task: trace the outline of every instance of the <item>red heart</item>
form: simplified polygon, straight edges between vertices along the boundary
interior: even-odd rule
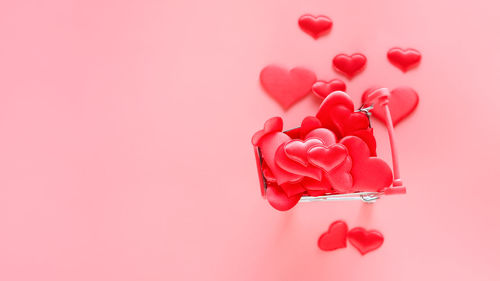
[[[252,143],[255,147],[259,142],[262,137],[270,133],[275,132],[279,132],[283,130],[283,120],[279,117],[272,117],[265,122],[264,127],[263,129],[255,133],[252,138]]]
[[[351,55],[341,54],[337,55],[333,60],[333,65],[335,69],[341,72],[351,78],[357,74],[362,70],[366,62],[366,58],[363,54],[357,53]]]
[[[350,172],[352,168],[352,160],[350,156],[347,156],[344,162],[339,166],[328,172],[326,177],[330,183],[330,185],[333,191],[339,193],[347,193],[354,192],[353,185],[353,178]]]
[[[389,97],[389,107],[394,127],[401,121],[413,112],[416,108],[419,102],[419,97],[416,91],[409,87],[400,87],[392,90]],[[371,111],[375,117],[385,122],[385,109],[376,103]],[[372,88],[365,91],[362,98],[363,104],[373,89]]]
[[[274,160],[277,166],[282,170],[288,173],[301,176],[301,181],[303,176],[310,177],[316,180],[321,180],[322,173],[320,169],[314,166],[308,165],[306,161],[304,165],[298,161],[302,161],[307,160],[306,156],[307,148],[296,148],[291,148],[291,154],[293,159],[290,158],[285,151],[285,144],[279,146],[275,152]],[[315,140],[316,145],[323,143],[319,140]],[[277,183],[280,185],[285,182],[283,181]],[[290,142],[297,141],[299,140],[293,140]],[[301,151],[305,149],[305,153]],[[294,183],[296,181],[291,181]]]
[[[332,22],[330,18],[322,15],[318,16],[308,15],[303,15],[299,18],[298,23],[301,29],[316,39],[325,34],[330,30],[332,26]]]
[[[347,235],[350,243],[363,255],[369,252],[373,251],[377,249],[382,245],[384,241],[384,237],[379,231],[373,230],[368,231],[361,227],[357,227],[350,230]]]
[[[280,211],[285,211],[290,209],[296,205],[299,201],[302,195],[303,194],[298,194],[289,198],[284,191],[278,186],[274,184],[268,184],[266,192],[266,196],[267,200],[272,207]]]
[[[338,79],[334,79],[328,82],[322,81],[318,81],[312,85],[312,92],[319,97],[319,98],[324,99],[331,93],[337,91],[345,91],[346,89],[346,85],[342,80]]]
[[[332,170],[344,162],[347,156],[347,150],[344,145],[339,144],[335,144],[330,146],[315,146],[310,148],[307,153],[307,157],[309,162],[314,165],[322,169],[326,172],[328,172]]]
[[[276,180],[277,184],[280,185],[287,182],[291,182],[295,183],[301,180],[303,176],[288,172],[279,167],[276,163],[275,158],[276,153],[279,147],[280,147],[286,142],[291,140],[289,136],[281,132],[275,132],[266,135],[260,139],[259,146],[261,151],[262,157],[266,164],[269,169]]]
[[[387,57],[392,64],[399,68],[404,72],[415,66],[419,63],[421,59],[421,55],[419,51],[411,48],[404,50],[400,48],[396,47],[391,49],[387,52]]]
[[[332,223],[329,228],[327,232],[323,233],[318,240],[318,246],[321,250],[326,251],[332,251],[341,248],[345,248],[346,246],[347,224],[343,221],[338,220]]]
[[[305,118],[304,118],[301,124],[300,129],[300,136],[302,139],[306,139],[306,135],[313,130],[321,127],[322,126],[320,120],[313,116],[309,116]]]
[[[321,140],[317,139],[309,139],[305,141],[297,140],[293,140],[285,144],[284,149],[286,155],[291,159],[303,165],[303,166],[307,166],[308,161],[307,156],[308,158],[308,151],[311,147],[324,144]]]
[[[289,71],[278,66],[270,65],[261,70],[260,76],[260,80],[263,87],[269,95],[275,99],[284,109],[288,109],[293,104],[307,95],[311,91],[311,87],[316,80],[316,75],[311,71],[307,69],[298,67],[294,68]]]
[[[352,160],[352,168],[350,172],[353,178],[353,187],[358,191],[379,191],[391,185],[393,181],[392,171],[388,164],[381,159],[376,157],[370,157],[370,151],[368,145],[360,138],[353,136],[347,136],[340,141],[341,144],[345,145]]]
[[[305,139],[317,139],[321,140],[324,145],[327,146],[334,145],[336,142],[336,138],[334,134],[329,130],[325,128],[318,128],[313,130],[306,135]]]

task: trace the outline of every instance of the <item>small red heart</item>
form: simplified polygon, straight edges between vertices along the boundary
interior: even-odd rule
[[[373,191],[371,192],[379,191],[391,185],[393,181],[392,171],[386,162],[379,158],[375,157],[370,157],[370,151],[368,145],[360,138],[353,136],[346,136],[339,142],[344,145],[345,145],[352,160],[352,168],[350,172],[353,178],[353,187],[358,191]]]
[[[310,15],[306,14],[308,15],[303,15],[299,18],[298,23],[302,30],[310,35],[315,39],[319,38],[321,36],[326,34],[330,30],[332,26],[332,22],[330,18],[326,16],[321,15],[317,16]]]
[[[389,97],[389,107],[394,127],[401,121],[413,112],[416,108],[419,102],[419,97],[416,91],[409,87],[400,87],[392,90]],[[380,105],[376,104],[372,110],[373,116],[385,122],[385,110]],[[363,104],[373,89],[372,88],[365,91],[362,98]]]
[[[397,47],[390,49],[387,53],[387,57],[390,62],[394,65],[399,68],[404,72],[414,67],[420,62],[421,58],[421,53],[417,50],[409,48],[405,50]]]
[[[324,99],[331,93],[337,91],[345,91],[346,89],[346,85],[342,80],[338,79],[333,79],[328,82],[322,81],[318,81],[312,85],[312,92],[317,96],[322,99]]]
[[[335,56],[333,60],[333,64],[334,68],[344,74],[350,78],[354,77],[357,74],[362,70],[366,63],[366,57],[360,53],[356,53],[351,55],[341,54]]]
[[[322,169],[326,172],[328,172],[332,170],[344,162],[348,154],[346,147],[340,144],[335,144],[327,147],[323,145],[311,147],[308,151],[307,154],[308,161],[312,164]]]
[[[266,198],[270,205],[274,208],[280,211],[285,211],[290,209],[296,205],[299,201],[302,195],[303,194],[298,194],[289,198],[286,193],[278,186],[272,183],[268,184],[266,192]]]
[[[270,65],[261,70],[260,76],[260,80],[263,87],[269,95],[275,99],[284,109],[287,109],[299,100],[305,97],[311,90],[312,85],[316,82],[316,75],[311,71],[305,68],[297,67],[290,70],[287,70],[281,67],[273,65]]]
[[[337,249],[346,247],[347,225],[344,221],[339,220],[332,223],[329,228],[327,232],[323,233],[318,240],[318,246],[321,250],[326,251],[332,251]]]
[[[361,227],[357,227],[352,229],[348,232],[347,237],[352,245],[363,255],[369,252],[373,251],[377,249],[382,245],[384,241],[384,237],[379,231],[373,230],[368,231]]]

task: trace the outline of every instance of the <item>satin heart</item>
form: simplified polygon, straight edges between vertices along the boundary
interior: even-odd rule
[[[264,127],[263,129],[255,133],[252,138],[252,145],[257,146],[261,138],[266,135],[273,132],[279,132],[283,130],[283,122],[282,118],[278,117],[272,117],[265,122]]]
[[[289,182],[295,183],[301,180],[303,176],[288,172],[279,167],[276,163],[275,157],[277,149],[285,143],[291,140],[289,136],[281,132],[275,132],[266,135],[259,140],[259,145],[261,153],[263,160],[269,168],[276,181],[278,185]]]
[[[344,74],[348,77],[351,78],[358,74],[364,67],[366,63],[366,58],[363,54],[355,53],[356,54],[348,55],[344,54],[340,54],[334,57],[333,61],[333,65],[336,70]]]
[[[313,130],[306,135],[305,139],[317,139],[321,140],[324,145],[327,146],[334,145],[336,142],[336,138],[334,134],[329,130],[325,128],[318,128]]]
[[[302,195],[303,194],[298,194],[289,198],[284,191],[278,186],[274,184],[268,184],[266,192],[266,198],[270,205],[277,210],[281,211],[285,211],[290,209],[296,205],[299,201]]]
[[[329,146],[323,146],[325,145],[311,147],[307,153],[307,158],[310,163],[322,169],[327,173],[343,163],[347,156],[348,155],[346,147],[340,144],[336,144]]]
[[[347,229],[347,224],[343,221],[338,220],[332,223],[329,228],[327,232],[323,233],[318,240],[318,246],[321,250],[326,251],[332,251],[337,249],[346,247]]]
[[[292,105],[307,95],[311,90],[312,86],[316,80],[316,75],[311,71],[307,69],[299,67],[294,68],[289,71],[281,67],[273,65],[269,65],[262,70],[260,74],[260,80],[262,85],[266,92],[278,102],[284,109],[288,109]]]
[[[352,161],[350,156],[347,156],[344,162],[339,166],[329,171],[325,177],[327,178],[330,184],[331,188],[334,193],[350,193],[355,191],[353,188],[353,180],[352,176],[350,172],[352,168]]]
[[[313,116],[309,116],[305,118],[304,118],[301,124],[300,129],[300,138],[305,139],[306,139],[306,135],[313,130],[321,127],[321,121],[315,117]]]
[[[320,15],[320,16],[307,15],[303,15],[299,18],[298,23],[301,29],[316,39],[325,34],[330,30],[332,26],[332,22],[329,17]]]
[[[408,116],[415,110],[418,105],[419,101],[419,97],[416,91],[409,87],[400,87],[392,90],[389,97],[389,108],[391,113],[391,117],[394,126],[395,126]],[[385,122],[385,109],[376,103],[371,111],[374,117]],[[362,98],[363,104],[373,89],[372,88],[365,91]]]
[[[391,185],[393,181],[392,169],[382,159],[375,157],[370,157],[370,151],[368,145],[360,138],[353,136],[347,136],[340,141],[341,144],[345,145],[352,160],[352,168],[350,172],[353,178],[353,187],[358,191],[379,191]]]
[[[338,91],[329,95],[321,104],[316,116],[321,122],[324,127],[333,131],[339,139],[347,135],[353,131],[369,128],[369,121],[365,114],[354,111],[354,105],[351,98],[343,92]]]
[[[322,99],[324,99],[330,94],[336,91],[345,91],[346,89],[346,85],[342,80],[338,79],[334,79],[328,82],[322,81],[318,81],[312,85],[312,92],[317,96]]]
[[[421,59],[421,55],[419,51],[411,48],[404,50],[400,48],[396,47],[391,49],[387,53],[387,57],[390,62],[404,72],[414,67],[419,63]]]
[[[363,255],[369,252],[373,251],[377,249],[382,245],[384,241],[384,237],[379,231],[373,230],[368,231],[361,227],[357,227],[352,229],[348,232],[347,237],[350,243]]]
[[[308,151],[311,147],[324,144],[321,140],[317,139],[309,139],[305,141],[297,140],[293,140],[285,144],[284,149],[285,153],[288,158],[297,162],[304,166],[308,166]]]
[[[316,180],[321,180],[321,173],[322,175],[321,169],[311,165],[304,165],[294,160],[290,159],[285,152],[284,144],[277,148],[276,153],[274,159],[277,166],[281,169],[289,173],[302,176],[301,181],[303,176],[312,178]],[[318,139],[317,141],[321,143]],[[281,182],[278,183],[281,184]]]

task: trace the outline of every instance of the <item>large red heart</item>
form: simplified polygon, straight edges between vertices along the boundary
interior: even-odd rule
[[[261,70],[260,76],[260,80],[263,87],[269,95],[275,99],[284,109],[288,109],[293,104],[307,95],[311,90],[312,86],[316,80],[316,75],[311,71],[305,68],[297,67],[290,70],[291,71],[275,65],[270,65]]]
[[[419,102],[419,97],[416,91],[409,87],[400,87],[392,90],[389,97],[389,107],[394,127],[401,121],[413,112],[416,108]],[[379,104],[374,104],[374,107],[371,111],[375,117],[385,122],[385,110]],[[362,102],[364,103],[368,96],[373,90],[372,88],[365,91],[362,98]]]
[[[399,68],[404,72],[414,67],[419,63],[421,59],[421,55],[419,51],[411,48],[404,50],[400,48],[396,47],[391,49],[387,52],[387,57],[392,64]]]
[[[320,37],[321,35],[325,35],[332,27],[332,23],[331,19],[326,16],[303,15],[299,18],[298,23],[301,29],[316,39]]]
[[[357,74],[362,70],[366,62],[366,58],[363,54],[357,53],[351,55],[341,54],[335,56],[333,60],[333,64],[334,68],[344,74],[350,78],[354,77]]]
[[[384,241],[384,237],[379,231],[373,230],[368,231],[361,227],[357,227],[352,229],[348,232],[347,237],[352,245],[363,255],[367,253],[377,249],[382,245]]]
[[[332,251],[341,248],[345,248],[346,246],[347,224],[343,221],[339,220],[332,223],[329,228],[327,232],[323,233],[318,240],[318,246],[321,250],[326,251]]]
[[[386,162],[379,158],[375,157],[370,157],[370,151],[368,145],[360,138],[353,136],[347,136],[340,141],[341,144],[345,145],[352,160],[353,164],[350,172],[353,178],[353,187],[358,191],[379,191],[391,185],[393,181],[392,171]]]
[[[312,92],[317,96],[322,99],[324,99],[330,94],[336,91],[345,91],[346,89],[346,85],[342,80],[338,79],[333,79],[328,82],[322,81],[318,81],[312,85]]]
[[[322,169],[326,172],[328,172],[332,170],[338,166],[343,163],[348,155],[346,147],[340,144],[333,144],[335,145],[325,146],[323,145],[311,147],[308,151],[307,154],[308,161],[312,164]]]

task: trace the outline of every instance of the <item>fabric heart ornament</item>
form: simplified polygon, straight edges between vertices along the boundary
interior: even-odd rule
[[[300,138],[305,139],[306,139],[307,134],[316,129],[321,128],[322,125],[320,120],[313,116],[306,116],[308,117],[304,118],[299,129],[300,131]]]
[[[353,136],[347,136],[340,141],[347,149],[352,161],[352,168],[350,172],[353,178],[353,188],[359,191],[367,191],[374,192],[379,191],[391,185],[393,181],[392,171],[386,162],[379,158],[375,157],[370,157],[370,151],[368,145],[360,138]]]
[[[352,229],[347,233],[347,237],[350,243],[363,255],[364,255],[379,248],[383,244],[384,240],[383,235],[379,231],[373,230],[366,230],[361,227],[357,227]]]
[[[395,126],[408,116],[415,110],[418,105],[419,101],[419,97],[417,92],[413,89],[409,87],[399,87],[394,89],[390,92],[389,101],[389,107],[394,127]],[[378,104],[374,104],[374,107],[371,111],[374,117],[385,122],[385,110]],[[374,89],[372,88],[365,91],[362,97],[362,102],[364,103],[369,95]]]
[[[336,70],[344,74],[349,78],[351,78],[358,74],[364,67],[366,63],[366,57],[360,53],[356,53],[351,55],[344,54],[340,54],[334,57],[333,61],[333,65]]]
[[[274,65],[268,65],[260,73],[260,80],[262,85],[266,92],[280,104],[284,109],[288,109],[292,105],[307,95],[311,90],[312,85],[316,82],[316,77],[315,73],[305,68],[297,67],[290,70]]]
[[[300,28],[305,32],[310,35],[315,39],[317,39],[321,36],[327,34],[332,27],[332,21],[329,17],[321,15],[319,16],[315,16],[306,14],[301,16],[298,21]]]
[[[390,49],[387,53],[387,57],[390,62],[404,72],[418,65],[421,60],[421,53],[417,50],[409,48],[405,50],[397,47]]]
[[[283,129],[283,122],[282,118],[278,117],[272,117],[265,122],[264,127],[263,129],[255,133],[252,138],[252,143],[254,146],[257,145],[262,137],[270,133],[277,132],[281,132]]]
[[[324,99],[330,94],[336,91],[346,91],[346,83],[339,79],[333,79],[328,82],[322,81],[318,81],[312,85],[312,92],[317,96],[322,99]]]
[[[342,248],[346,248],[347,230],[348,228],[346,222],[339,220],[332,223],[329,228],[327,232],[323,233],[318,240],[318,246],[321,250],[326,251],[331,251]]]
[[[288,173],[296,175],[300,175],[302,180],[304,176],[312,178],[316,180],[321,180],[321,176],[322,174],[321,169],[309,164],[307,161],[307,151],[309,147],[322,144],[321,140],[315,139],[311,140],[304,141],[298,140],[292,140],[278,147],[273,158],[277,166],[282,170]],[[294,183],[296,181],[290,181]],[[283,182],[279,182],[280,185]]]
[[[321,145],[312,147],[308,150],[307,155],[308,161],[312,164],[322,169],[327,173],[343,163],[348,155],[346,147],[340,144],[333,144],[335,145],[327,146]]]
[[[298,194],[294,196],[290,197],[278,186],[272,183],[268,184],[266,192],[266,198],[270,205],[277,210],[282,211],[286,211],[290,209],[296,205],[299,201],[302,195],[303,194]]]

